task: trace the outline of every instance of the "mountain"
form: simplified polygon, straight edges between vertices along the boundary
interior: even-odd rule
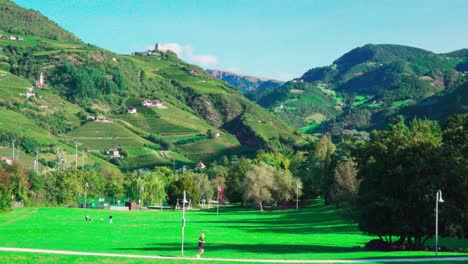
[[[21,157],[33,156],[36,148],[40,151],[39,161],[48,168],[56,167],[62,161],[68,161],[68,167],[75,163],[75,143],[85,152],[87,166],[114,166],[123,170],[150,168],[157,165],[178,166],[185,164],[192,165],[199,161],[209,162],[225,155],[253,155],[258,149],[275,150],[292,148],[303,144],[303,138],[283,121],[265,109],[245,98],[238,90],[206,73],[203,69],[180,60],[174,52],[154,50],[151,55],[125,55],[117,54],[81,41],[35,11],[22,9],[9,1],[1,0],[0,5],[2,12],[0,48],[0,145],[10,154],[11,139],[19,139],[17,149],[24,152]],[[106,150],[117,148],[123,158],[113,158]],[[22,37],[15,41],[11,36]],[[31,23],[35,25],[31,28],[26,27]]]
[[[240,90],[244,93],[255,91],[260,91],[266,89],[276,88],[282,85],[284,82],[276,80],[264,78],[243,75],[226,71],[219,70],[213,69],[207,69],[206,71],[210,74],[217,78],[222,80],[230,84]]]
[[[369,130],[382,127],[397,115],[403,115],[409,118],[418,117],[435,118],[443,122],[450,114],[467,112],[466,92],[468,56],[467,48],[444,54],[438,54],[418,48],[390,44],[377,45],[369,44],[362,47],[355,48],[334,61],[332,65],[310,69],[300,77],[275,89],[256,92],[248,95],[250,99],[269,109],[288,123],[295,125],[306,133],[315,133],[330,132],[335,135],[339,134],[345,129]]]

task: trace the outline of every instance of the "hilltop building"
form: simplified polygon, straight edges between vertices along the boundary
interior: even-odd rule
[[[140,51],[136,51],[132,53],[132,55],[139,56],[154,56],[159,57],[161,56],[160,52],[162,51],[160,48],[160,44],[158,43],[155,44],[155,48],[154,50]]]

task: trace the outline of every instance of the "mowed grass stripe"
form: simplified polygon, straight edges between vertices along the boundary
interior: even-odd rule
[[[375,238],[362,233],[353,222],[343,215],[343,210],[321,205],[323,201],[317,200],[299,212],[290,209],[267,211],[261,214],[256,208],[220,208],[220,215],[216,216],[216,210],[202,211],[190,211],[186,213],[187,225],[185,231],[186,238],[185,251],[187,256],[194,256],[197,251],[197,239],[201,232],[206,233],[206,258],[299,259],[341,259],[383,257],[412,257],[433,256],[432,252],[413,251],[409,252],[374,252],[353,248]],[[65,208],[39,208],[38,212],[6,225],[0,225],[0,247],[13,247],[132,254],[172,256],[180,256],[181,220],[181,211],[166,211],[152,210],[128,212]],[[441,239],[439,244],[450,246],[455,245],[467,247],[467,240]],[[0,222],[19,217],[18,210],[34,210],[34,208],[24,208],[0,215]],[[441,252],[441,256],[454,256],[463,254]],[[85,214],[91,216],[94,220],[88,223],[84,219]],[[113,225],[107,222],[109,214],[113,215]]]

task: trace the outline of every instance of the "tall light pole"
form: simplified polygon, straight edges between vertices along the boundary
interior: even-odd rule
[[[181,255],[184,256],[184,240],[185,222],[185,203],[187,203],[186,196],[186,192],[184,189],[183,195],[183,199],[182,204],[183,202],[182,209],[182,234],[181,251]]]
[[[78,144],[79,143],[75,142],[75,170],[77,170],[78,164],[78,155],[77,148]]]
[[[87,189],[89,186],[88,182],[86,182],[85,185],[85,189],[84,204],[84,208],[87,208],[87,204],[86,206],[87,202]]]
[[[140,187],[140,193],[139,206],[141,209],[142,195],[142,194],[144,190],[144,186],[142,184]]]
[[[299,209],[299,202],[298,204],[299,200],[299,190],[301,187],[301,186],[298,182],[296,185],[296,211],[300,210]]]
[[[219,203],[220,203],[219,199],[219,195],[221,191],[221,187],[219,185],[217,188],[217,217],[219,214]]]
[[[435,254],[437,257],[438,253],[438,205],[439,203],[443,203],[444,201],[442,198],[442,194],[441,190],[438,190],[436,194],[436,208],[435,225]]]
[[[15,144],[16,140],[14,139],[12,139],[12,160],[16,159],[15,158]]]

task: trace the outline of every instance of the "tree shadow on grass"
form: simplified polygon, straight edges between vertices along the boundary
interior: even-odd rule
[[[355,249],[347,247],[316,245],[298,245],[276,244],[225,244],[214,243],[206,245],[205,249],[210,252],[223,251],[231,251],[255,253],[285,254],[310,253],[341,253],[362,251],[359,249]],[[167,253],[168,252],[173,252],[177,255],[180,251],[181,243],[160,243],[158,244],[149,244],[145,247],[115,248],[112,250],[127,251],[153,251],[157,252],[159,251]],[[186,245],[187,250],[196,249],[196,245]]]

